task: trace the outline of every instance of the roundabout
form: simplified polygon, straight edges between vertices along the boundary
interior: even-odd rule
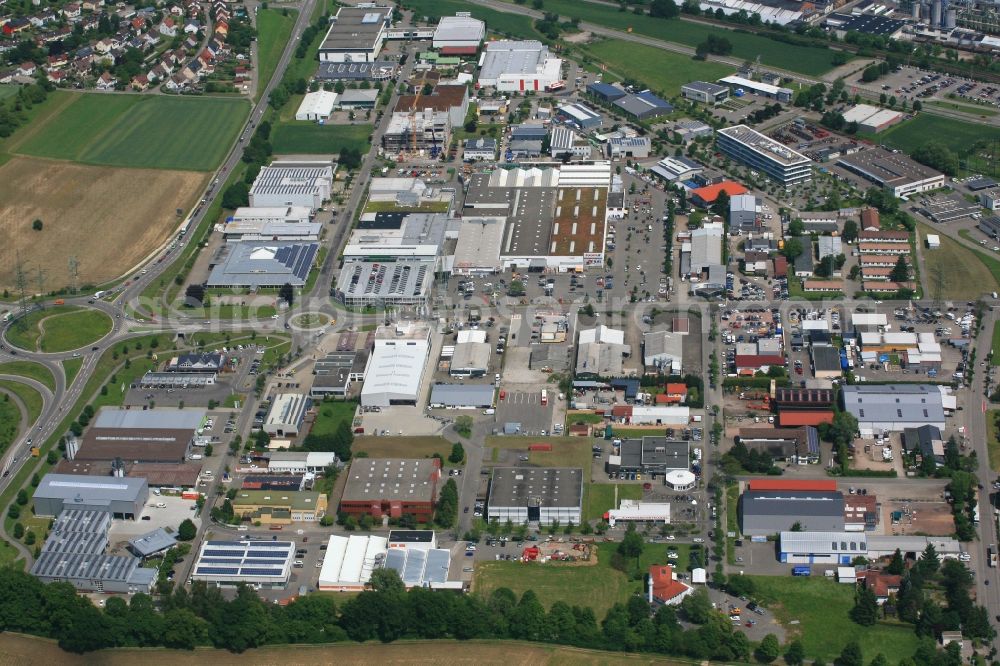
[[[289,325],[298,330],[315,330],[323,328],[335,322],[330,316],[320,313],[303,313],[291,317],[289,321]]]
[[[114,323],[110,316],[98,310],[79,306],[64,305],[35,310],[11,323],[6,330],[6,339],[10,344],[23,350],[47,353],[60,353],[80,349],[97,342],[113,331]]]

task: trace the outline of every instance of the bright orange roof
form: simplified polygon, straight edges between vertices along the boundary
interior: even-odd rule
[[[807,410],[803,411],[791,410],[782,410],[779,415],[779,421],[781,426],[816,426],[822,423],[832,423],[833,419],[833,414],[832,410]]]
[[[780,491],[784,490],[795,491],[837,491],[837,482],[833,480],[782,479],[750,479],[748,488],[752,491]]]
[[[696,196],[707,203],[713,203],[721,192],[725,191],[730,196],[738,195],[747,193],[747,189],[739,183],[732,181],[724,181],[724,182],[696,189],[691,192],[692,196]]]
[[[666,394],[687,394],[687,388],[686,384],[682,383],[668,383],[666,386]]]

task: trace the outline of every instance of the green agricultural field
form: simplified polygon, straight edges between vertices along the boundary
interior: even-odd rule
[[[259,68],[257,73],[258,89],[258,96],[272,77],[282,52],[290,37],[297,14],[296,10],[261,9],[257,12],[256,23],[258,35]]]
[[[15,96],[20,89],[20,85],[4,85],[0,87],[0,101]]]
[[[829,662],[838,656],[844,645],[855,640],[861,645],[866,663],[881,651],[891,664],[913,654],[916,637],[912,626],[899,623],[881,622],[871,627],[863,627],[850,620],[848,614],[854,603],[854,588],[821,576],[805,577],[779,576],[751,576],[757,591],[757,597],[782,623],[790,633],[789,639],[798,638],[804,644],[807,659],[823,658]]]
[[[77,99],[50,118],[17,148],[18,153],[98,165],[204,171],[211,171],[220,164],[246,118],[249,109],[247,101],[235,98],[107,95],[77,94]]]
[[[983,105],[967,104],[949,101],[937,100],[927,102],[928,105],[945,109],[949,109],[963,113],[985,117],[994,117],[999,113]]]
[[[355,148],[363,155],[371,148],[368,139],[374,129],[371,124],[351,125],[319,125],[315,122],[301,121],[294,121],[279,124],[272,130],[271,141],[275,154],[336,154],[344,149]]]
[[[879,141],[889,146],[911,153],[928,141],[935,140],[959,154],[964,154],[974,142],[986,138],[991,134],[990,130],[982,125],[924,113],[920,113],[912,119],[891,127],[878,135]]]
[[[604,62],[613,73],[639,81],[666,95],[671,96],[680,94],[680,86],[694,80],[713,81],[732,73],[732,68],[721,63],[695,60],[687,56],[640,44],[618,40],[606,40],[586,46],[585,51],[595,59]]]
[[[13,361],[0,364],[0,374],[15,375],[26,377],[37,381],[55,393],[55,379],[49,369],[41,364],[28,361]]]
[[[409,0],[407,6],[413,8],[416,18],[426,17],[435,19],[442,16],[453,15],[457,12],[470,12],[473,17],[485,22],[489,32],[501,34],[524,39],[540,39],[541,35],[534,28],[532,19],[516,12],[503,12],[490,9],[459,0]]]

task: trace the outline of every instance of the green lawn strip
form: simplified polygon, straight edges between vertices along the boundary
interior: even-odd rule
[[[345,422],[351,426],[357,405],[356,401],[324,401],[314,405],[317,414],[311,430],[311,434],[324,435],[331,435],[335,433],[341,422]],[[447,455],[450,451],[441,450],[442,455]]]
[[[41,351],[48,353],[64,352],[80,348],[98,341],[110,332],[113,327],[113,322],[107,314],[97,310],[84,310],[76,312],[50,315],[39,323],[44,329],[40,342]]]
[[[609,509],[618,508],[622,499],[641,500],[643,491],[641,483],[618,484],[610,483],[590,483],[588,497],[584,519],[588,521],[597,520],[603,520],[604,515]],[[617,496],[619,500],[615,503],[615,491],[616,487],[618,491]]]
[[[739,489],[737,484],[733,483],[727,487],[726,492],[727,528],[727,533],[739,534],[738,517],[738,507]],[[727,536],[726,543],[726,557],[729,564],[735,564],[735,538]]]
[[[992,345],[991,349],[993,353],[991,357],[991,364],[995,366],[1000,366],[1000,321],[994,325],[994,329],[992,333]]]
[[[526,39],[541,39],[542,35],[536,31],[531,17],[522,15],[517,12],[502,12],[459,0],[409,0],[406,4],[414,10],[415,19],[420,20],[424,18],[435,19],[444,16],[453,15],[457,12],[469,12],[473,17],[485,22],[490,32]],[[431,20],[430,24],[436,24],[436,20]]]
[[[4,393],[0,398],[0,452],[6,451],[7,449],[16,438],[18,434],[21,417],[21,413],[18,407],[13,401],[8,394]]]
[[[342,149],[355,149],[364,154],[371,148],[368,139],[374,129],[371,124],[348,125],[327,124],[321,125],[311,121],[292,121],[285,123],[277,123],[272,132],[271,141],[275,154],[339,154]]]
[[[75,358],[70,358],[62,361],[63,370],[65,375],[65,383],[66,387],[71,386],[82,365],[83,357],[79,357]]]
[[[984,252],[968,248],[988,269],[996,282],[1000,285],[1000,261],[992,256]],[[970,230],[963,230],[958,231],[960,236],[974,243],[977,242],[972,235]]]
[[[54,393],[55,391],[55,378],[47,367],[43,365],[29,361],[10,361],[12,362],[0,363],[0,374],[17,375],[34,379],[47,387]]]
[[[693,80],[714,81],[732,73],[732,67],[716,62],[695,60],[688,56],[641,44],[619,40],[606,40],[584,46],[582,50],[594,59],[605,63],[617,73],[645,84],[665,95],[672,96],[680,94],[681,86]]]
[[[73,161],[79,161],[87,149],[96,142],[102,139],[119,118],[141,100],[140,96],[130,95],[110,95],[95,93],[78,93],[73,103],[61,111],[57,118],[42,132],[37,133],[19,147],[18,152],[26,155]]]
[[[782,623],[790,634],[788,638],[798,638],[804,645],[808,659],[822,658],[830,661],[839,655],[845,644],[852,641],[858,641],[867,660],[882,652],[892,664],[913,654],[916,637],[912,626],[900,623],[880,622],[870,627],[864,627],[851,621],[848,614],[854,603],[854,586],[840,584],[833,579],[815,575],[811,577],[774,576],[751,576],[757,591],[756,596]]]
[[[994,471],[1000,471],[1000,432],[998,432],[997,419],[1000,415],[1000,410],[999,409],[988,410],[985,416],[987,429],[987,443],[990,466]]]
[[[926,103],[930,106],[949,109],[964,113],[986,117],[993,117],[999,114],[997,111],[984,106],[965,104],[950,101],[936,100],[931,100]]]
[[[257,94],[258,98],[273,75],[282,53],[291,35],[297,14],[297,10],[289,9],[259,9],[256,16],[256,26],[258,34],[258,56],[259,64],[257,82]]]
[[[0,567],[14,567],[23,570],[25,563],[23,560],[19,560],[20,552],[14,546],[7,542],[0,540]]]
[[[229,395],[224,402],[222,406],[226,408],[235,408],[239,405],[243,405],[245,400],[245,395],[237,393],[234,393]]]
[[[41,415],[44,403],[42,395],[36,390],[30,386],[13,380],[0,380],[0,389],[15,395],[21,400],[27,410],[28,424],[30,425],[35,423]]]

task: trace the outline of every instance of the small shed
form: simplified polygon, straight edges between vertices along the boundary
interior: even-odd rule
[[[839,583],[846,584],[857,584],[857,579],[856,570],[852,567],[846,566],[837,567],[837,578]]]

